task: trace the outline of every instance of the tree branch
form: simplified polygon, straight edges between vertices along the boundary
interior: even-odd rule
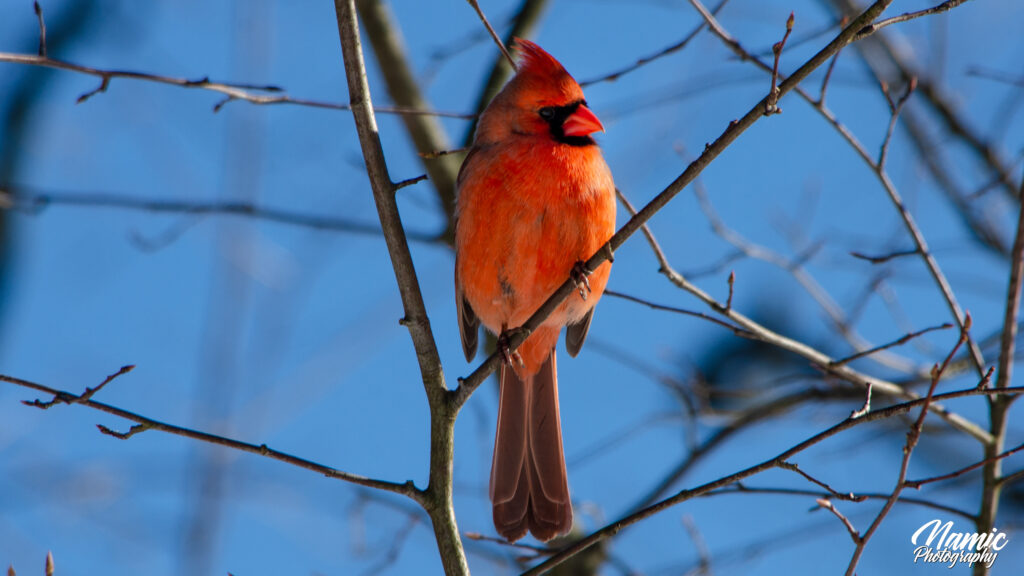
[[[919,440],[924,423],[938,382],[952,360],[960,346],[967,342],[972,318],[967,314],[957,342],[941,364],[933,368],[930,386],[921,406],[920,412],[907,435],[906,442],[903,449],[903,456],[895,487],[883,507],[869,527],[862,535],[857,535],[855,531],[851,532],[856,546],[846,571],[846,576],[853,576],[865,547],[884,519],[895,504],[906,485],[906,480],[911,456]]]
[[[985,464],[983,470],[982,500],[976,529],[989,532],[994,526],[1003,484],[1000,480],[1002,473],[1002,460],[998,456],[1004,447],[1009,408],[1016,396],[1002,396],[989,397],[990,426],[989,430],[995,440],[985,447]],[[1016,234],[1011,254],[1011,269],[1008,284],[995,387],[1000,390],[1008,387],[1012,379],[1022,285],[1024,278],[1024,202],[1020,202]],[[975,567],[974,574],[979,576],[989,573],[987,568],[980,569]],[[1020,192],[1024,195],[1024,179]]]
[[[585,262],[586,269],[593,270],[606,261],[610,260],[614,251],[697,177],[706,167],[744,132],[762,117],[768,100],[766,95],[739,120],[734,120],[716,140],[706,146],[702,154],[688,166],[684,172],[617,231],[607,244]],[[814,70],[823,64],[840,49],[851,41],[858,30],[874,20],[893,0],[878,0],[856,19],[833,40],[779,85],[779,98],[795,88]],[[567,278],[560,288],[518,329],[510,340],[510,351],[514,351],[525,339],[577,287],[573,278]],[[460,386],[455,392],[455,404],[460,407],[478,386],[498,367],[501,361],[501,355],[495,352],[487,359],[468,377],[460,381]]]
[[[686,489],[643,509],[625,516],[605,526],[582,539],[563,548],[547,560],[524,572],[522,576],[535,576],[545,573],[574,555],[640,521],[683,502],[729,486],[764,471],[775,468],[795,455],[839,433],[864,423],[885,419],[904,414],[917,407],[936,400],[950,400],[964,397],[996,394],[994,389],[972,387],[968,389],[913,400],[871,412],[859,418],[849,418],[803,441],[772,458],[734,473],[706,483],[691,489]],[[1015,387],[1004,390],[1008,392],[1024,392],[1024,387]]]
[[[962,329],[964,325],[964,315],[948,281],[938,265],[913,217],[910,213],[883,166],[876,162],[854,135],[839,122],[821,100],[815,100],[805,91],[797,86],[797,93],[823,115],[849,143],[877,177],[900,216],[919,253],[940,291],[958,326]],[[698,0],[689,0],[705,18],[714,32],[730,49],[744,60],[752,61],[760,68],[771,74],[772,67],[747,51],[717,21]],[[985,374],[985,363],[979,347],[968,334],[967,346],[979,377]],[[867,26],[855,35],[855,39],[861,39],[872,32]],[[923,12],[912,17],[916,18],[928,15]]]
[[[335,0],[338,27],[352,110],[368,174],[405,311],[401,322],[408,328],[415,348],[431,414],[431,444],[429,481],[422,504],[431,518],[439,553],[447,575],[468,575],[469,571],[456,522],[452,500],[452,486],[454,443],[454,425],[458,407],[452,403],[446,386],[442,367],[432,332],[395,198],[396,187],[389,176],[374,116],[361,44],[354,0]]]
[[[357,9],[376,58],[390,99],[401,108],[428,109],[429,104],[420,89],[408,59],[400,29],[388,5],[383,0],[357,0]],[[449,244],[453,239],[453,232],[456,180],[462,156],[454,155],[432,156],[428,158],[422,155],[450,149],[451,145],[447,134],[437,118],[424,115],[403,115],[402,120],[440,201],[442,210],[447,222],[447,230],[442,236]]]
[[[382,236],[379,224],[353,220],[298,213],[262,206],[246,202],[222,201],[203,202],[172,199],[156,199],[104,193],[25,192],[23,187],[0,185],[0,210],[13,209],[35,214],[52,205],[112,208],[189,215],[224,215],[245,217],[312,229],[372,236]],[[407,232],[409,241],[427,243],[437,243],[441,237],[438,233]]]
[[[254,444],[167,423],[143,416],[105,403],[94,401],[90,397],[115,378],[133,368],[127,365],[95,388],[86,388],[85,392],[79,395],[15,377],[0,374],[0,381],[39,391],[54,396],[50,401],[35,400],[23,402],[28,405],[46,409],[58,403],[77,404],[107,413],[137,423],[129,433],[116,433],[102,425],[97,426],[103,433],[123,439],[146,430],[155,430],[262,456],[315,472],[325,476],[363,486],[387,491],[403,495],[419,501],[423,498],[423,493],[415,487],[411,480],[404,483],[397,483],[373,479],[343,471],[273,449],[264,444]]]
[[[895,383],[862,373],[845,365],[829,368],[834,359],[828,355],[801,342],[789,338],[773,331],[735,310],[720,303],[673,268],[651,232],[645,226],[645,235],[660,265],[660,272],[671,282],[679,288],[695,296],[716,312],[726,317],[742,328],[754,333],[759,340],[801,356],[828,373],[856,385],[872,388],[879,392],[901,398],[915,399],[919,396]],[[991,435],[985,430],[958,414],[950,412],[943,406],[936,404],[931,409],[951,426],[987,444],[991,442]],[[620,197],[626,204],[631,213],[635,213],[628,201]]]
[[[239,100],[259,105],[287,104],[326,109],[343,110],[351,110],[348,105],[302,98],[295,98],[283,93],[284,89],[279,86],[224,83],[211,81],[208,77],[189,79],[135,71],[103,69],[80,65],[40,55],[32,55],[0,52],[0,62],[15,63],[64,70],[97,77],[101,79],[100,86],[79,96],[76,102],[81,103],[98,93],[106,91],[112,79],[121,78],[138,80],[186,88],[199,89],[222,94],[226,97],[214,106],[215,112],[231,101]],[[422,109],[394,106],[375,108],[376,113],[416,116],[438,116],[465,119],[472,119],[474,115],[452,112],[445,112]]]

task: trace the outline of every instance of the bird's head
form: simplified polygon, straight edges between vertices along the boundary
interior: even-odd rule
[[[531,41],[517,38],[513,45],[519,56],[516,75],[494,99],[482,116],[477,130],[477,141],[496,141],[514,135],[547,135],[562,143],[579,146],[595,144],[590,134],[605,129],[595,114],[588,108],[581,87],[556,59]]]

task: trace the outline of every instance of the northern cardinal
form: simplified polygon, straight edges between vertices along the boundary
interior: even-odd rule
[[[612,175],[591,134],[605,129],[585,101],[581,87],[554,57],[529,40],[515,39],[515,48],[519,55],[516,74],[481,114],[473,143],[459,173],[455,234],[455,290],[460,333],[467,362],[475,356],[480,322],[498,336],[505,358],[500,375],[500,402],[490,481],[490,494],[496,531],[511,542],[530,532],[539,540],[547,541],[572,529],[572,512],[563,453],[558,404],[555,347],[561,328],[566,325],[566,351],[576,357],[586,338],[596,304],[603,292],[612,266],[604,262],[587,278],[581,263],[596,253],[614,234],[616,207]],[[580,287],[531,333],[514,354],[508,353],[508,332],[520,326],[571,276]]]

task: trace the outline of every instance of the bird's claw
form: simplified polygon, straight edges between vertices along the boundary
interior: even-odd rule
[[[589,271],[583,262],[579,261],[574,264],[570,274],[571,278],[575,283],[582,299],[586,301],[589,294],[592,290],[588,279]]]
[[[522,357],[518,350],[511,350],[511,340],[515,335],[521,331],[521,327],[509,330],[503,330],[498,337],[496,346],[502,357],[504,363],[510,367],[517,365],[521,367],[525,365]]]

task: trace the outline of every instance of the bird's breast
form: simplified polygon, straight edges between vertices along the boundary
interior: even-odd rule
[[[573,264],[594,254],[614,233],[615,219],[614,182],[598,148],[521,142],[515,145],[481,148],[469,158],[459,187],[458,208],[459,218],[456,231],[457,271],[464,295],[485,325],[494,332],[521,325],[568,277]],[[590,278],[595,297],[585,301],[575,293],[544,323],[560,325],[580,319],[600,296],[608,277],[609,265],[605,264]]]

